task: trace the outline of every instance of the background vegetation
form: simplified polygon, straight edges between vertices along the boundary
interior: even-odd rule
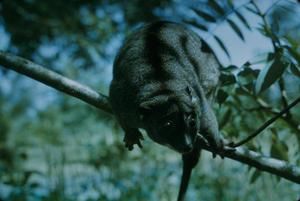
[[[217,97],[218,102],[215,106],[221,129],[226,139],[236,141],[245,137],[300,95],[300,26],[299,22],[300,6],[296,1],[289,0],[245,1],[187,1],[165,0],[140,1],[98,0],[83,1],[77,0],[72,1],[2,0],[0,4],[0,49],[17,54],[49,67],[53,70],[107,94],[111,73],[113,59],[124,38],[130,31],[143,23],[159,19],[166,19],[186,23],[207,41],[216,53],[223,65],[222,72],[222,85]],[[122,131],[111,115],[105,113],[16,73],[0,67],[0,200],[44,200],[175,200],[181,172],[181,163],[179,155],[146,139],[143,150],[136,149],[128,153],[122,143]],[[212,159],[211,154],[203,152],[200,163],[195,169],[186,200],[275,200],[299,200],[300,186],[267,173],[263,173],[240,163],[227,159]],[[271,157],[287,161],[292,164],[300,166],[299,146],[300,142],[300,107],[297,106],[245,146],[250,149]]]

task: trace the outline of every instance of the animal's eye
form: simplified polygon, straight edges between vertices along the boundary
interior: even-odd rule
[[[173,121],[166,121],[163,126],[165,128],[172,128],[174,125]]]
[[[189,124],[191,128],[192,126],[192,128],[196,126],[196,122],[194,118],[191,118]]]

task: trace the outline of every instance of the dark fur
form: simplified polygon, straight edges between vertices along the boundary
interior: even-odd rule
[[[127,148],[131,150],[134,144],[141,146],[140,140],[142,137],[138,129],[143,127],[151,139],[160,144],[165,145],[183,154],[184,169],[191,171],[198,161],[200,149],[194,146],[197,134],[199,133],[208,141],[209,145],[217,149],[221,147],[222,143],[218,133],[218,125],[211,106],[218,82],[219,76],[219,64],[214,56],[208,47],[196,34],[180,24],[162,21],[159,21],[145,26],[134,33],[126,40],[115,60],[113,72],[113,79],[110,88],[110,101],[114,112],[125,133],[124,141]],[[186,185],[180,188],[187,188],[188,180]]]

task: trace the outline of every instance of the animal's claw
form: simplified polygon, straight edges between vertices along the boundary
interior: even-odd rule
[[[198,133],[197,132],[197,136],[201,143],[203,143],[207,146],[209,146],[209,142],[207,140],[202,134]]]
[[[125,133],[125,135],[123,141],[125,142],[125,146],[129,151],[133,150],[135,144],[138,145],[139,148],[142,148],[143,147],[141,143],[141,140],[145,140],[144,139],[142,135],[139,131],[137,131],[135,132]]]
[[[198,138],[203,145],[207,146],[211,149],[212,153],[212,157],[214,158],[218,155],[223,159],[224,159],[225,153],[230,153],[235,151],[235,148],[228,146],[230,145],[225,144],[223,139],[221,138],[220,137],[220,141],[214,141],[214,139],[208,138],[203,136],[202,134],[198,133],[197,134]]]

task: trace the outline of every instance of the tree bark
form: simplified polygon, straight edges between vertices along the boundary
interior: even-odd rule
[[[85,102],[109,113],[113,113],[112,112],[110,105],[108,101],[108,97],[100,93],[98,93],[92,89],[77,82],[67,78],[44,67],[40,65],[34,63],[26,59],[1,51],[0,52],[0,64],[5,68],[11,69],[17,72],[32,78],[33,79],[43,83],[56,89],[79,99]],[[300,184],[300,168],[294,165],[288,163],[284,161],[265,156],[253,151],[251,151],[241,147],[238,147],[234,152],[226,151],[224,154],[224,156],[256,168],[262,171],[268,172],[296,183]],[[208,147],[202,146],[208,151],[213,151]]]
[[[27,76],[33,79],[43,83],[48,86],[50,86],[60,91],[77,98],[85,102],[109,113],[112,113],[110,105],[108,101],[108,97],[102,94],[98,93],[94,90],[87,86],[81,84],[63,76],[40,65],[34,63],[26,59],[7,53],[0,51],[0,65],[6,68],[11,69],[19,73]]]

